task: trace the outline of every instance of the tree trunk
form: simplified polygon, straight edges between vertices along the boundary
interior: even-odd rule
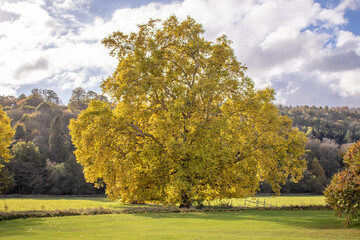
[[[180,208],[188,208],[192,207],[192,202],[189,197],[187,193],[186,194],[184,190],[183,193],[181,195],[181,199]]]

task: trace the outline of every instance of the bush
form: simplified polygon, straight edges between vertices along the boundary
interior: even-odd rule
[[[334,176],[330,184],[325,191],[325,195],[327,203],[335,210],[335,215],[340,217],[344,215],[345,217],[344,225],[348,227],[353,219],[359,219],[360,214],[360,141],[350,147],[344,157],[344,162],[348,167]]]

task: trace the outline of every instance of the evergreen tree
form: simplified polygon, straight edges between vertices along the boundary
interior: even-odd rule
[[[15,133],[14,138],[16,140],[24,140],[25,138],[26,133],[25,126],[24,124],[17,124],[15,129]]]
[[[33,182],[37,175],[38,176],[40,170],[43,164],[40,153],[38,149],[33,142],[20,142],[15,144],[11,150],[11,152],[14,157],[10,162],[8,166],[10,170],[14,175],[16,183],[16,192],[22,194],[29,194],[33,192]]]
[[[67,139],[64,131],[62,126],[61,119],[60,115],[58,115],[52,122],[50,126],[49,148],[49,150],[50,160],[54,162],[59,163],[66,161],[66,160],[68,153],[68,148]]]

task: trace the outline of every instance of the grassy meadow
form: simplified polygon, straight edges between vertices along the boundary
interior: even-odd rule
[[[116,208],[125,207],[126,205],[119,202],[111,202],[105,197],[74,197],[40,196],[29,196],[27,197],[20,197],[0,198],[0,212],[3,211],[8,212],[12,211],[16,212],[21,211],[49,211],[58,210],[75,209],[98,208],[100,207],[113,209]]]
[[[342,228],[341,219],[334,216],[332,211],[328,210],[271,210],[262,211],[254,210],[255,211],[231,212],[166,213],[126,214],[83,216],[74,216],[47,218],[17,219],[17,220],[0,221],[0,239],[34,239],[39,240],[44,239],[359,239],[360,233],[360,225],[354,225],[350,228]]]
[[[46,196],[48,197],[40,196],[27,196],[25,197],[18,197],[0,198],[0,212],[36,211],[51,211],[56,210],[77,209],[98,208],[100,207],[108,209],[120,209],[130,207],[134,207],[134,205],[124,204],[118,201],[111,202],[105,197],[68,197]],[[236,207],[240,206],[255,207],[257,202],[259,207],[262,207],[265,200],[265,206],[269,206],[269,204],[280,207],[285,206],[295,206],[302,205],[300,206],[317,205],[325,205],[325,200],[323,196],[262,196],[260,197],[246,199],[246,206],[245,203],[245,199],[228,199],[220,201],[205,202],[204,204],[209,206],[222,205],[228,205]],[[144,207],[152,205],[135,205]],[[249,201],[253,202],[255,203],[250,203]]]
[[[241,198],[235,199],[227,199],[220,201],[213,201],[204,204],[212,206],[217,205],[230,205],[236,207],[240,206],[253,207],[269,207],[270,205],[274,207],[297,206],[301,206],[318,205],[322,206],[326,205],[324,196],[302,196],[295,195],[291,196],[268,196],[250,197],[246,199]]]

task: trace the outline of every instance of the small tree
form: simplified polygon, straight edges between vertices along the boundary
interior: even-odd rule
[[[21,123],[19,124],[17,124],[15,128],[15,132],[14,139],[17,140],[24,140],[26,135],[25,125]]]
[[[325,172],[323,168],[319,162],[317,158],[314,158],[311,164],[311,166],[310,170],[312,174],[310,182],[310,185],[312,189],[312,192],[319,194],[323,194],[324,189],[327,184],[327,179],[325,175]]]
[[[335,210],[335,215],[340,217],[344,215],[345,217],[344,225],[349,226],[354,219],[359,219],[360,215],[360,141],[351,146],[348,150],[344,156],[344,163],[346,164],[346,168],[342,171],[336,174],[333,178],[330,184],[325,191],[325,195],[327,203]]]
[[[81,87],[77,87],[72,91],[72,95],[69,101],[68,106],[72,111],[80,111],[86,109],[87,105],[86,96],[86,90]]]

